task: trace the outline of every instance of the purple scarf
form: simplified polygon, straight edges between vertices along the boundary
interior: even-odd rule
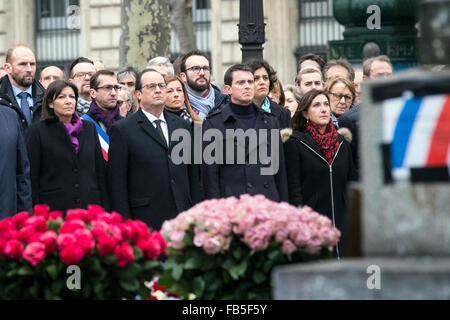
[[[74,112],[73,117],[72,115],[71,123],[64,123],[65,128],[66,128],[73,146],[75,150],[76,155],[77,154],[79,149],[79,142],[77,138],[79,134],[82,130],[83,123],[77,112]]]
[[[107,134],[109,130],[112,125],[113,124],[122,118],[120,115],[120,108],[116,105],[115,109],[105,110],[101,109],[96,103],[94,99],[93,99],[91,103],[89,111],[93,119],[98,122],[102,122],[105,126],[106,128],[106,132]]]

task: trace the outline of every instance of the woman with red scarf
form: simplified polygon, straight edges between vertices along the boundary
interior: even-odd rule
[[[70,82],[59,80],[50,84],[43,99],[41,121],[32,125],[27,132],[25,141],[29,158],[33,205],[40,204],[48,204],[52,210],[59,210],[64,211],[74,208],[87,208],[87,204],[99,204],[109,211],[109,202],[106,188],[105,173],[105,164],[103,160],[98,137],[94,124],[88,121],[82,120],[75,111],[78,94],[76,86]]]
[[[291,121],[292,133],[290,138],[284,143],[288,183],[289,202],[296,206],[306,205],[318,212],[329,217],[333,223],[341,232],[341,240],[336,249],[337,257],[342,256],[347,223],[346,207],[346,189],[348,181],[356,179],[356,172],[353,164],[352,155],[349,143],[337,132],[330,120],[330,101],[324,91],[312,90],[304,95],[301,99],[295,114]]]

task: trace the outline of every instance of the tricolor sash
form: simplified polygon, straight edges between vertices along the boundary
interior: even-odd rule
[[[93,122],[96,127],[96,128],[98,135],[103,156],[106,162],[108,160],[109,140],[109,136],[107,134],[99,125],[94,119],[87,114],[84,114],[81,118],[88,121]]]

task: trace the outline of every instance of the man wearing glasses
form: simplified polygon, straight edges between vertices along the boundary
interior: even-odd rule
[[[138,219],[144,221],[155,230],[159,230],[165,220],[174,218],[178,213],[188,209],[200,200],[199,175],[193,161],[178,163],[171,157],[172,149],[177,145],[178,141],[171,141],[172,133],[178,129],[182,129],[186,132],[190,133],[190,125],[179,117],[163,110],[166,96],[166,84],[163,76],[154,69],[145,69],[141,74],[136,84],[136,91],[141,104],[138,111],[125,119],[113,125],[110,132],[110,143],[108,167],[108,181],[110,188],[112,209],[118,212],[128,219]]]
[[[93,61],[87,58],[83,57],[79,57],[72,62],[69,71],[69,81],[75,84],[78,90],[79,95],[76,109],[80,116],[87,113],[89,110],[91,101],[92,101],[89,91],[90,89],[90,79],[96,72]]]
[[[109,131],[112,125],[113,124],[122,118],[120,114],[120,109],[117,104],[119,88],[120,88],[114,72],[107,70],[100,70],[91,77],[90,82],[90,90],[89,90],[92,100],[89,111],[81,117],[82,119],[90,121],[94,123],[98,133],[103,154],[105,161],[108,161],[109,137],[108,138]]]
[[[220,108],[220,106],[228,102],[228,97],[220,92],[220,89],[210,83],[211,77],[211,69],[209,59],[205,53],[201,51],[195,50],[186,54],[181,61],[181,71],[180,76],[184,83],[188,93],[191,106],[200,119],[204,120],[208,114],[213,109]]]

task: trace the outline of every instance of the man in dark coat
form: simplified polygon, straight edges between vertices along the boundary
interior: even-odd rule
[[[254,79],[251,69],[245,65],[234,65],[225,72],[224,90],[230,95],[230,102],[214,113],[209,115],[203,123],[203,141],[209,141],[206,137],[211,133],[220,131],[221,135],[215,138],[213,143],[204,142],[203,167],[203,185],[206,198],[220,198],[232,196],[238,197],[242,194],[248,194],[252,195],[261,194],[274,201],[288,201],[284,155],[279,132],[279,124],[275,116],[256,106],[252,101],[254,93]],[[206,157],[211,146],[216,147],[215,160],[210,162]],[[270,150],[270,160],[263,158],[264,150]],[[243,139],[239,139],[240,132],[245,133]],[[239,161],[239,153],[245,157]],[[229,154],[233,154],[234,158],[229,159]],[[250,136],[253,131],[255,136]],[[221,160],[219,154],[223,154]],[[234,150],[229,150],[230,146]]]
[[[1,179],[0,188],[0,220],[9,216],[16,214],[17,212],[30,210],[32,206],[30,174],[30,167],[17,115],[13,110],[0,106],[0,126],[1,130],[0,139],[0,175]]]
[[[194,164],[175,164],[171,156],[172,150],[176,144],[171,139],[172,133],[178,129],[184,129],[190,136],[190,128],[189,124],[177,116],[163,110],[166,92],[166,84],[162,75],[153,69],[146,69],[141,74],[137,82],[136,90],[140,101],[140,110],[131,116],[114,124],[111,128],[108,169],[108,179],[112,209],[120,213],[126,218],[138,219],[145,222],[154,229],[159,230],[165,220],[174,218],[178,213],[188,209],[199,200],[199,184],[198,173]]]
[[[23,134],[30,124],[39,121],[41,113],[42,100],[45,90],[35,77],[36,71],[36,61],[35,56],[31,49],[25,45],[21,44],[13,47],[8,50],[6,56],[6,62],[4,67],[8,75],[1,78],[0,85],[0,105],[8,107],[12,109],[18,114],[22,129]]]

